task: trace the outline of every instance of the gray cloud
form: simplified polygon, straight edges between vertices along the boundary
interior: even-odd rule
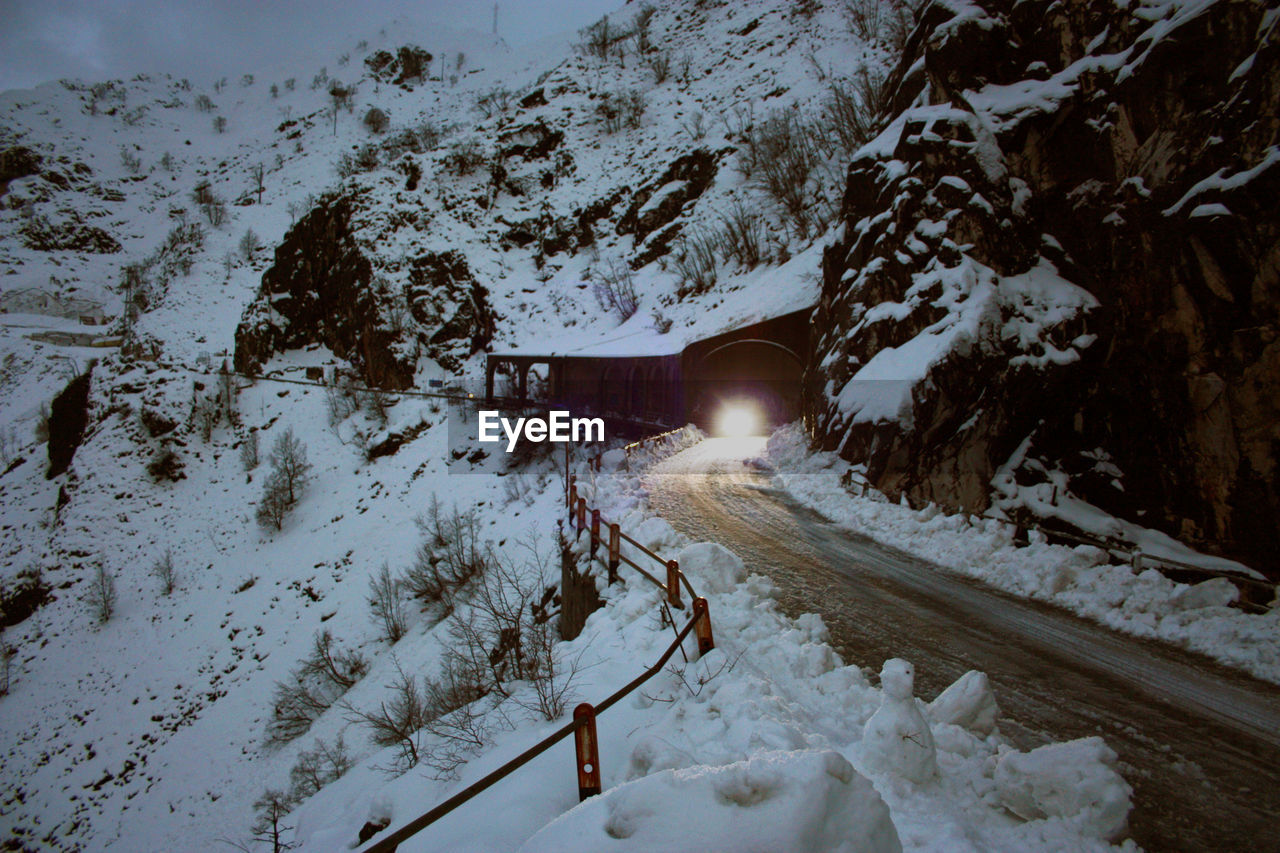
[[[408,26],[404,38],[430,47],[430,20],[457,29],[491,30],[493,0],[213,0],[0,0],[0,89],[23,88],[65,77],[96,79],[127,77],[140,72],[166,72],[199,80],[257,70],[314,53],[317,46],[338,48],[368,37],[397,18],[420,24]],[[623,0],[545,0],[541,2],[499,2],[499,33],[513,46],[577,28],[620,6]]]

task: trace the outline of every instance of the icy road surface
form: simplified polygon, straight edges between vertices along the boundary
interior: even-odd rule
[[[789,615],[817,611],[830,627],[833,645],[848,660],[876,672],[884,659],[900,655],[915,663],[917,695],[928,700],[970,668],[987,672],[1002,710],[1001,730],[1023,750],[1045,742],[1101,734],[1120,757],[1122,772],[1135,789],[1130,825],[1133,838],[1149,850],[1280,850],[1280,846],[1280,689],[1175,648],[1123,635],[1055,608],[1007,595],[898,551],[839,529],[774,485],[769,474],[743,466],[742,459],[763,455],[764,439],[709,439],[657,465],[647,478],[653,508],[682,533],[697,540],[717,540],[736,552],[750,570],[773,578]]]

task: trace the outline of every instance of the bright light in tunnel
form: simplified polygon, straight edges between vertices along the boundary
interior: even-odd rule
[[[725,404],[718,413],[715,424],[715,435],[726,437],[743,437],[759,435],[763,433],[763,424],[760,411],[754,404],[741,401]]]

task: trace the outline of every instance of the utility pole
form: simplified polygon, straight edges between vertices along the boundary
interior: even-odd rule
[[[495,1],[493,9],[493,16],[492,33],[496,38],[498,31],[498,3]]]

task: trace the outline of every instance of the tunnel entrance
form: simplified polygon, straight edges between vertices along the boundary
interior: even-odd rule
[[[690,365],[686,378],[686,407],[692,421],[703,429],[714,432],[721,430],[717,420],[726,410],[746,408],[757,413],[760,429],[767,430],[796,419],[800,412],[800,392],[803,367],[800,357],[789,348],[777,342],[763,339],[744,339],[724,343],[702,354]]]

